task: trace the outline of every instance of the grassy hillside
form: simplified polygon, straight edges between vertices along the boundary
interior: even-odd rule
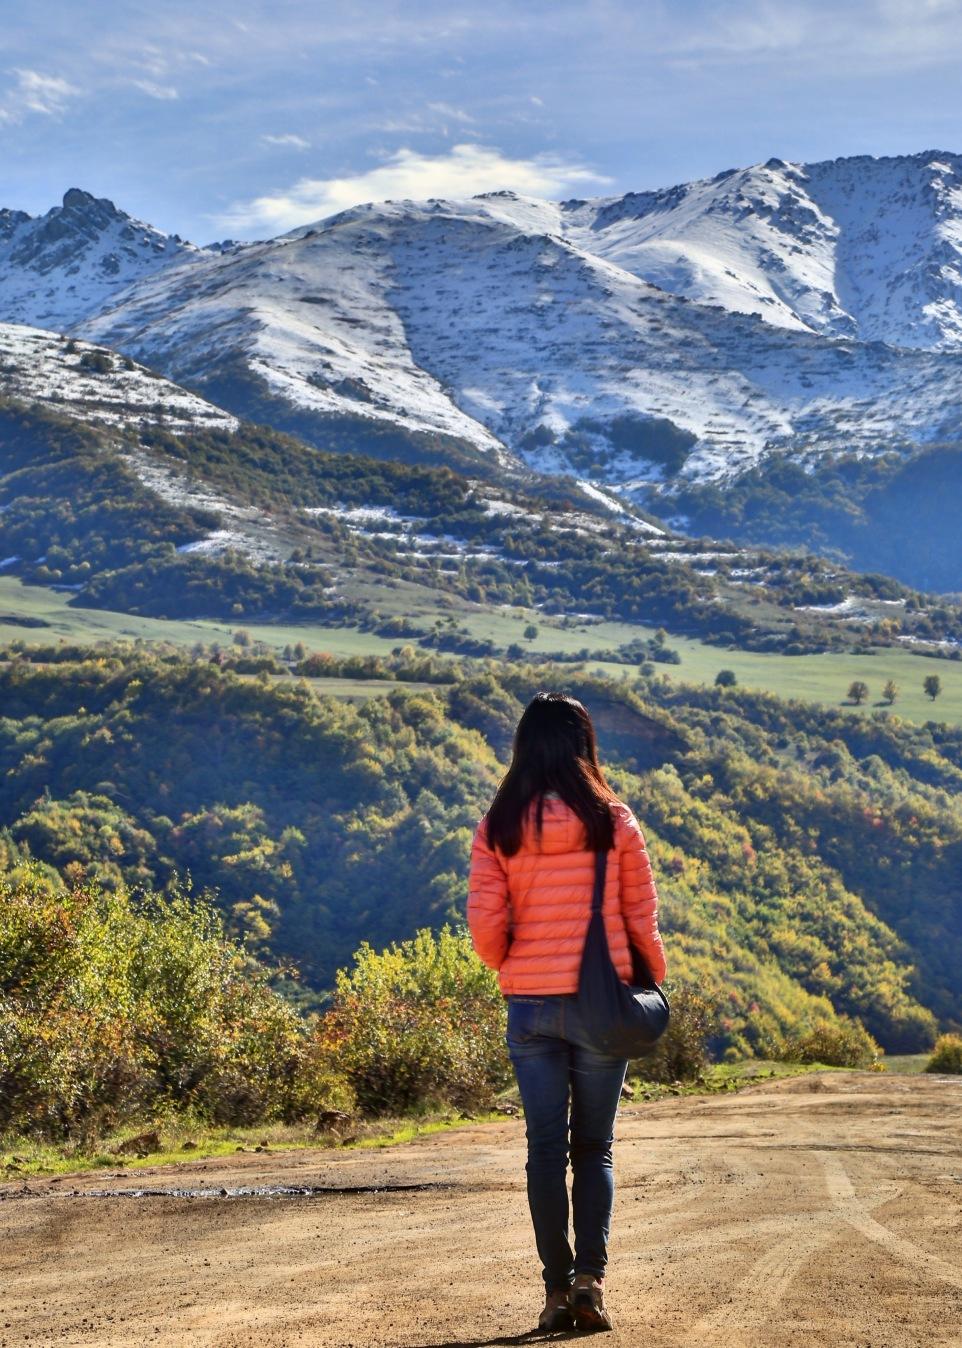
[[[0,564],[28,583],[63,587],[71,606],[113,610],[141,618],[347,625],[395,635],[401,621],[415,638],[425,639],[440,611],[486,615],[536,610],[547,618],[583,615],[743,650],[799,653],[962,637],[962,608],[909,591],[882,576],[859,576],[825,560],[674,537],[651,529],[627,507],[610,509],[571,481],[528,478],[483,484],[446,468],[398,463],[312,449],[289,435],[264,427],[126,430],[85,424],[44,406],[0,401]]]
[[[552,681],[580,692],[595,714],[614,782],[646,825],[659,874],[674,972],[714,991],[722,1003],[723,1044],[771,1055],[804,1018],[839,1011],[859,1016],[885,1046],[910,1052],[931,1041],[935,1014],[947,1025],[957,1021],[962,925],[957,899],[962,853],[962,738],[957,730],[915,727],[894,717],[855,717],[735,691],[726,694],[642,680],[632,689],[565,669],[548,672],[497,662],[405,666],[403,657],[388,673],[433,683],[425,692],[405,688],[356,703],[318,694],[319,684],[239,675],[210,660],[129,650],[84,654],[52,649],[0,663],[0,771],[1,865],[16,873],[33,857],[71,878],[82,870],[108,887],[141,882],[163,889],[188,871],[196,887],[214,886],[232,925],[265,951],[295,958],[308,982],[321,989],[363,938],[378,945],[462,913],[470,833],[493,791],[520,708],[536,688]]]

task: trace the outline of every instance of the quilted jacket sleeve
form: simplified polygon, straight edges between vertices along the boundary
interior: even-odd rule
[[[507,876],[499,858],[486,842],[486,818],[479,824],[474,836],[470,863],[467,917],[474,948],[484,963],[495,969],[499,969],[507,954],[510,942],[510,911]]]
[[[658,899],[649,856],[641,829],[631,811],[626,811],[624,826],[621,832],[619,852],[622,912],[631,944],[642,954],[655,981],[661,985],[666,975],[666,958],[658,926]]]

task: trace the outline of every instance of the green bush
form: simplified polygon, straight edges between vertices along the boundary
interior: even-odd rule
[[[962,1036],[955,1034],[944,1034],[936,1041],[931,1058],[924,1071],[934,1073],[943,1073],[962,1074]]]
[[[784,1056],[786,1060],[804,1063],[818,1063],[834,1066],[857,1068],[871,1067],[880,1061],[881,1050],[875,1040],[858,1020],[840,1014],[835,1020],[820,1020],[810,1025],[800,1027],[787,1037]]]
[[[632,1069],[648,1081],[666,1082],[696,1080],[708,1066],[708,1041],[717,1031],[717,1009],[713,1002],[689,985],[674,986],[668,982],[665,989],[671,1003],[671,1012],[668,1029],[652,1053],[632,1064]]]
[[[65,887],[37,872],[16,882],[0,878],[0,1129],[59,1139],[83,1137],[150,1114],[182,1110],[219,1124],[295,1119],[343,1102],[350,1094],[345,1082],[317,1053],[310,1025],[269,986],[268,973],[225,936],[220,917],[207,902],[181,893],[135,899],[123,888],[111,893],[86,884]]]
[[[424,928],[411,939],[377,953],[365,942],[355,956],[353,969],[338,972],[333,1006],[325,1016],[321,1032],[351,1084],[360,1107],[369,1115],[399,1114],[448,1105],[468,1111],[486,1107],[511,1076],[504,1040],[505,1011],[496,976],[477,959],[467,934],[446,927],[437,935]]]

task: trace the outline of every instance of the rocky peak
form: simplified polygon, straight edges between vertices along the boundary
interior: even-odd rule
[[[115,212],[114,204],[107,199],[97,199],[91,193],[79,188],[69,188],[65,193],[63,199],[63,208],[84,208],[95,204],[107,207],[111,212]]]
[[[128,215],[107,198],[99,198],[79,187],[69,188],[61,203],[37,218],[20,211],[0,211],[0,319],[61,328],[102,308],[115,291],[164,265],[200,253],[195,247]]]

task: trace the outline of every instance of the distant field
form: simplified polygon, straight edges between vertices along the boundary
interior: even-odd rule
[[[901,690],[891,712],[919,722],[933,720],[962,725],[962,662],[924,658],[904,650],[881,648],[867,656],[839,653],[794,656],[730,650],[671,635],[666,643],[682,657],[680,665],[657,665],[658,672],[672,680],[697,684],[713,684],[719,669],[733,669],[741,686],[774,692],[781,696],[841,707],[855,714],[867,714],[878,708],[885,683],[892,678]],[[652,636],[655,629],[616,622],[592,623],[568,629],[548,627],[536,612],[529,616],[539,627],[539,638],[529,643],[520,636],[526,622],[503,612],[488,616],[477,614],[458,615],[461,622],[476,636],[503,642],[506,628],[511,634],[506,638],[536,651],[577,652],[586,646],[596,649],[618,647],[636,637]],[[859,708],[847,704],[846,692],[854,679],[866,682],[870,691],[867,701]],[[632,666],[591,660],[589,667],[617,678],[633,674]],[[939,675],[944,689],[934,704],[922,691],[923,679],[932,672]]]
[[[866,656],[844,653],[793,656],[726,650],[672,637],[668,644],[680,652],[681,665],[657,667],[668,679],[699,684],[713,683],[717,672],[723,668],[734,670],[740,686],[771,691],[784,697],[817,702],[859,714],[867,714],[882,708],[881,693],[886,682],[893,678],[900,691],[891,712],[906,719],[923,722],[931,720],[962,725],[962,662],[924,658],[904,651],[881,648]],[[847,689],[853,680],[865,681],[870,690],[868,699],[858,708],[847,703]],[[923,678],[934,673],[940,677],[943,691],[934,703],[923,693]],[[623,666],[599,663],[591,666],[617,676]]]
[[[65,594],[44,587],[24,585],[12,577],[0,577],[0,645],[19,639],[30,645],[43,645],[63,639],[70,641],[129,640],[166,641],[189,647],[198,642],[231,644],[233,631],[240,629],[249,631],[253,637],[277,649],[302,641],[312,650],[326,650],[339,655],[387,653],[398,644],[398,638],[382,638],[347,628],[328,628],[303,625],[261,625],[242,622],[235,624],[205,620],[178,621],[147,618],[102,610],[70,608]],[[40,618],[50,625],[42,628],[21,627],[3,620],[11,617]]]
[[[962,662],[921,658],[903,650],[880,649],[867,656],[838,653],[795,656],[724,650],[695,640],[671,637],[668,644],[681,655],[681,665],[658,665],[659,672],[670,680],[710,685],[721,668],[733,669],[741,686],[838,707],[863,716],[878,708],[884,683],[891,677],[901,689],[892,713],[911,720],[962,724]],[[13,577],[0,577],[0,646],[17,639],[36,646],[58,641],[138,640],[171,642],[188,647],[198,642],[231,644],[235,625],[211,621],[166,621],[104,611],[69,608],[66,595],[43,587],[23,585]],[[392,592],[392,610],[408,599],[412,616],[423,623],[450,614],[473,635],[505,646],[514,642],[535,653],[599,651],[619,646],[634,637],[652,635],[653,629],[616,622],[591,623],[569,628],[554,625],[537,612],[497,609],[486,612],[458,601],[447,607],[429,607],[425,591],[412,586],[407,593]],[[262,625],[244,622],[237,625],[276,650],[301,641],[309,649],[338,655],[387,654],[401,642],[397,637],[381,637],[354,629],[304,625]],[[356,680],[322,681],[331,695],[370,696],[378,687]],[[848,685],[857,678],[868,684],[871,695],[859,709],[846,704]],[[939,674],[944,689],[935,704],[923,694],[922,681],[929,673]],[[594,660],[588,666],[617,678],[634,674],[631,666]],[[37,628],[19,626],[10,618],[43,619],[49,626]],[[538,625],[539,636],[526,642],[522,632],[529,621]],[[563,672],[554,679],[563,683]]]

